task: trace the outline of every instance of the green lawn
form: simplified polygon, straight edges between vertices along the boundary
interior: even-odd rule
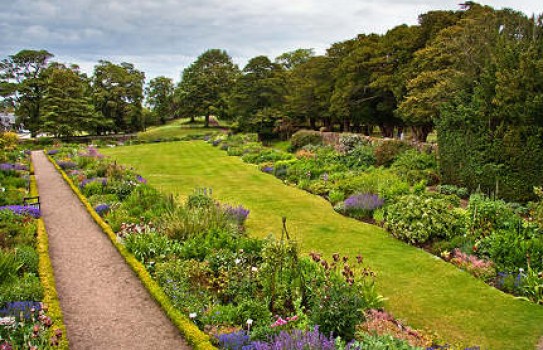
[[[190,124],[188,119],[177,119],[165,125],[150,127],[144,132],[138,133],[138,139],[146,141],[151,141],[159,139],[167,139],[184,137],[190,135],[205,135],[212,134],[220,130],[216,128],[203,128],[203,118],[198,118],[194,124]],[[221,123],[222,126],[225,123]]]
[[[329,256],[335,252],[353,255],[361,253],[378,275],[378,285],[381,292],[387,299],[386,308],[399,318],[417,328],[433,330],[448,342],[470,345],[479,345],[484,349],[533,349],[543,333],[543,307],[517,300],[490,287],[467,274],[431,255],[393,239],[384,231],[377,227],[358,222],[335,213],[329,203],[321,198],[285,185],[274,177],[261,172],[254,166],[245,164],[238,157],[228,157],[226,153],[203,142],[177,142],[133,146],[102,150],[105,154],[115,157],[120,163],[133,166],[154,186],[165,192],[187,195],[196,187],[212,187],[215,198],[234,204],[242,204],[251,210],[248,222],[248,230],[252,235],[264,237],[271,233],[280,234],[281,216],[286,216],[289,231],[296,236],[305,252],[316,251]]]

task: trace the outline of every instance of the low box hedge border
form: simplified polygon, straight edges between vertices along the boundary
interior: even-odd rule
[[[58,329],[62,330],[62,336],[57,347],[60,350],[69,350],[69,343],[66,334],[66,329],[56,287],[53,269],[49,254],[49,244],[48,237],[43,219],[39,218],[37,221],[37,250],[39,258],[38,269],[39,276],[43,289],[43,303],[49,308],[47,313],[53,322],[50,334],[52,336],[54,331]],[[33,169],[33,164],[31,161],[30,170],[30,177],[29,196],[38,196],[38,190]]]
[[[209,336],[202,332],[197,326],[178,310],[174,306],[168,296],[164,293],[162,289],[153,279],[146,269],[122,244],[117,241],[117,237],[109,225],[97,214],[92,206],[68,176],[58,165],[53,158],[45,153],[46,156],[54,166],[82,203],[95,222],[100,226],[102,230],[108,237],[112,243],[123,257],[127,263],[136,274],[147,290],[169,318],[179,330],[187,342],[192,346],[194,350],[217,350],[210,342]]]

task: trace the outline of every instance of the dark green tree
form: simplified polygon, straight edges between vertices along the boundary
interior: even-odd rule
[[[270,109],[278,110],[282,106],[284,99],[284,92],[285,86],[284,82],[283,69],[279,64],[273,63],[265,56],[258,56],[249,60],[249,61],[242,71],[241,75],[234,85],[232,92],[229,98],[229,102],[231,114],[235,116],[241,130],[256,132],[261,132],[260,127],[263,125],[261,116],[264,115],[268,118],[281,115],[277,113],[269,113]],[[274,122],[266,123],[266,133],[271,133]],[[263,114],[264,109],[269,111]]]
[[[43,73],[46,89],[44,94],[43,109],[43,125],[42,130],[50,133],[57,137],[63,137],[72,136],[82,132],[94,133],[100,127],[106,126],[106,122],[100,114],[95,111],[89,93],[90,88],[88,79],[79,72],[79,68],[76,66],[67,67],[61,64],[51,64]]]
[[[6,100],[15,107],[15,112],[21,122],[31,133],[34,138],[41,129],[41,120],[44,92],[46,88],[42,73],[47,66],[48,60],[54,56],[46,50],[23,50],[13,55],[9,56],[0,62],[0,96]]]
[[[172,117],[173,105],[174,87],[172,79],[162,76],[160,76],[152,79],[146,89],[147,101],[152,113],[154,114],[155,118],[159,120],[161,124],[165,124],[167,120]]]
[[[218,115],[222,117],[226,114],[228,95],[235,83],[239,75],[239,70],[225,50],[214,49],[210,49],[199,56],[196,61],[184,70],[182,76],[181,81],[176,89],[177,111],[177,115],[184,115],[193,118],[199,116],[205,116],[205,127],[209,127],[209,119],[211,115]]]
[[[107,61],[99,61],[99,64],[95,66],[92,81],[93,102],[97,111],[101,113],[104,118],[113,122],[113,128],[100,128],[99,132],[109,131],[120,132],[131,132],[145,130],[145,122],[143,118],[142,108],[143,96],[143,89],[145,77],[144,73],[136,69],[133,64],[124,62],[118,65]]]

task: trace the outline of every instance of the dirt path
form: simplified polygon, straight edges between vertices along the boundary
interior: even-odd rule
[[[47,159],[41,150],[32,154],[41,203],[42,214],[49,237],[50,251],[60,302],[64,315],[71,350],[92,349],[190,349],[176,329],[153,300],[135,275],[126,264],[124,260],[88,214],[78,199]]]

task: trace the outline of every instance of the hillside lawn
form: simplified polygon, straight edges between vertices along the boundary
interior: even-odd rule
[[[386,309],[398,318],[415,328],[433,331],[450,344],[479,346],[483,349],[534,349],[543,333],[543,307],[514,298],[486,285],[481,281],[445,262],[421,250],[400,242],[378,227],[362,223],[335,213],[330,204],[326,200],[293,187],[288,186],[272,176],[259,171],[256,166],[243,163],[238,157],[230,157],[223,151],[201,141],[148,144],[101,150],[104,154],[114,157],[119,163],[136,168],[152,185],[164,192],[187,196],[196,188],[212,188],[214,198],[233,204],[241,204],[251,210],[247,224],[249,234],[263,238],[271,234],[278,236],[281,232],[281,217],[286,215],[289,232],[297,238],[304,252],[316,251],[328,258],[336,252],[353,256],[361,252],[366,261],[377,274],[377,283],[381,294],[387,298]]]

